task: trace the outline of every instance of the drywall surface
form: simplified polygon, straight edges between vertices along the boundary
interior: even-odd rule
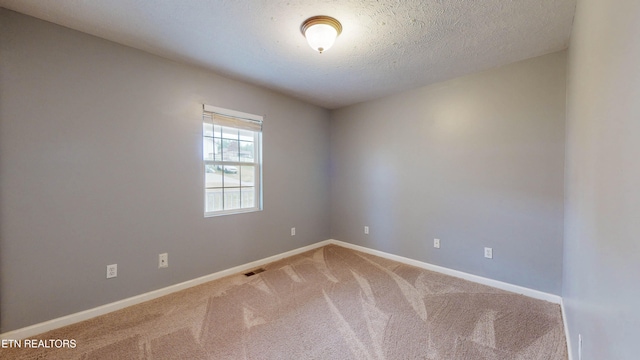
[[[257,87],[238,82],[23,15],[0,8],[0,187],[0,299],[1,333],[150,291],[329,238],[328,196],[329,118],[328,111]],[[203,217],[202,103],[265,116],[263,139],[264,211],[254,213],[208,218]],[[118,278],[106,280],[106,265],[118,263]],[[169,268],[158,270],[158,253],[169,253]],[[297,230],[295,238],[288,233],[294,225]]]
[[[199,64],[210,69],[273,88],[324,107],[335,108],[368,100],[528,58],[567,48],[576,0],[523,0],[513,1],[495,0],[473,1],[375,0],[314,1],[310,0],[260,1],[219,0],[213,1],[154,1],[0,0],[2,6],[74,29],[176,60]],[[309,17],[322,14],[336,17],[344,28],[332,49],[320,55],[309,47],[299,29],[303,21]]]
[[[558,52],[503,67],[332,112],[331,139],[331,194],[332,238],[486,277],[554,294],[560,294],[562,274],[564,137],[565,119],[565,78],[566,52]],[[493,259],[484,259],[484,247],[493,247]],[[433,248],[433,238],[440,238],[441,249]],[[370,234],[364,234],[363,226],[369,226]]]
[[[583,359],[637,359],[640,334],[640,288],[639,284],[640,264],[640,65],[640,3],[636,0],[616,0],[604,2],[595,0],[582,0],[578,2],[568,59],[566,190],[563,293],[574,359],[578,359],[578,334],[583,336]]]

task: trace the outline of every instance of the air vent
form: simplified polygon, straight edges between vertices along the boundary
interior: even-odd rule
[[[265,271],[265,269],[264,268],[260,268],[255,270],[254,270],[250,272],[243,274],[248,277]]]

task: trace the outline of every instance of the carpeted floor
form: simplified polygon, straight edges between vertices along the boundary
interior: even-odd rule
[[[77,347],[60,349],[0,349],[2,359],[282,359],[509,359],[542,359],[546,360],[567,359],[566,346],[560,309],[558,305],[507,292],[336,246],[331,245],[266,265],[263,272],[247,278],[241,274],[214,281],[151,301],[40,335],[38,339],[75,339]]]

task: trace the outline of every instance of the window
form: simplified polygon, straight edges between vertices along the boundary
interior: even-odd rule
[[[255,115],[204,105],[203,118],[203,159],[205,191],[204,217],[255,211],[262,210],[261,179],[261,145],[262,117]]]

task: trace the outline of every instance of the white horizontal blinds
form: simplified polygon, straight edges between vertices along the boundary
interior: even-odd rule
[[[260,116],[222,109],[219,109],[205,104],[203,107],[205,117],[209,118],[211,122],[217,125],[258,132],[262,131],[263,118]]]
[[[262,132],[262,121],[238,118],[215,113],[210,113],[212,123],[223,126],[237,128],[237,129],[248,130],[258,132]]]

